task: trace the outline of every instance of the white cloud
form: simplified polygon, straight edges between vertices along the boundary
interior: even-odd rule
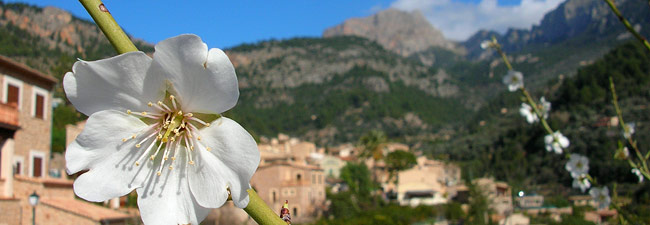
[[[482,0],[478,4],[474,3],[465,3],[454,0],[398,0],[390,5],[391,7],[407,11],[420,10],[427,18],[432,25],[443,32],[446,38],[454,40],[465,40],[479,30],[482,29],[494,30],[501,33],[505,32],[509,28],[529,28],[534,24],[539,24],[543,16],[549,11],[555,8],[566,0],[521,0],[520,5],[504,6],[499,6],[496,0]]]

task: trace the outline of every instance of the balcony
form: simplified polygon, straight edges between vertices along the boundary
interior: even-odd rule
[[[19,116],[16,104],[14,103],[10,104],[0,103],[0,128],[3,128],[11,130],[16,130],[19,128],[19,124],[18,120]]]

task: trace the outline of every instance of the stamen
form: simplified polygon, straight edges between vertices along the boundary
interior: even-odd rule
[[[179,152],[179,148],[181,147],[181,141],[180,139],[177,143],[176,147],[174,151],[174,155],[171,159],[173,160],[171,161],[175,161],[176,157],[177,157]]]
[[[148,107],[152,107],[153,103],[151,102],[149,102],[147,103]]]
[[[194,163],[192,159],[192,156],[190,150],[189,143],[187,139],[187,135],[185,139],[186,149],[186,153],[188,157],[189,162],[187,162],[191,165],[195,164]]]
[[[138,148],[142,145],[141,144],[148,140],[155,135],[156,135],[157,132],[154,132],[148,136],[135,145],[137,149]],[[158,123],[155,124],[148,129],[150,129],[154,126],[160,124]]]
[[[211,126],[210,125],[210,123],[207,123],[195,117],[190,117],[188,118],[199,123],[207,127]]]
[[[172,103],[173,108],[176,109],[177,109],[176,100],[175,102],[175,97],[174,95],[170,95],[170,97],[169,97]]]
[[[152,162],[155,158],[155,157],[159,152],[162,146],[162,142],[161,144],[159,144],[157,149],[155,153],[150,156],[150,160],[152,160]]]
[[[194,115],[192,113],[188,113],[183,116],[185,117],[191,117]]]
[[[130,115],[132,112],[131,110],[127,110],[126,113]]]
[[[152,148],[155,144],[156,142],[155,140],[151,142],[151,143],[138,159],[137,161],[136,159],[135,165],[138,166],[140,165],[140,163],[144,157],[146,157],[148,153]]]
[[[166,160],[167,160],[167,156],[170,150],[170,146],[171,145],[167,144],[164,151],[163,158],[164,160],[161,161],[160,164],[159,168],[157,172],[157,175],[160,176],[164,165]]]
[[[172,110],[165,104],[161,101],[158,101],[157,103],[158,105],[164,107],[162,108],[166,109],[167,112],[171,112]]]

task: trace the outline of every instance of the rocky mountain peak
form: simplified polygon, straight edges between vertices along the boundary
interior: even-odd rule
[[[425,50],[431,47],[440,47],[451,50],[455,49],[454,43],[446,40],[441,32],[433,27],[419,11],[407,12],[391,8],[365,18],[355,18],[347,20],[341,24],[327,29],[323,33],[323,37],[328,37],[350,35],[364,37],[377,42],[385,48],[404,56],[408,56],[413,53]]]

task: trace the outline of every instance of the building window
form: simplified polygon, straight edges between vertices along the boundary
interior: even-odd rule
[[[272,201],[274,204],[277,200],[277,196],[276,191],[272,191]]]
[[[17,79],[13,78],[9,76],[4,76],[4,81],[3,85],[4,89],[3,102],[7,104],[15,106],[19,111],[20,109],[22,96],[22,92],[21,91],[23,86],[23,82]]]
[[[314,174],[312,174],[312,184],[315,184],[316,182],[316,175]]]
[[[298,216],[298,210],[295,206],[293,209],[293,216],[296,217]]]
[[[44,177],[45,159],[45,153],[40,151],[36,151],[32,150],[30,153],[30,175],[33,177]]]
[[[299,172],[296,176],[297,181],[301,181],[301,175]]]
[[[23,170],[24,160],[22,157],[14,157],[13,164],[13,174],[16,175],[21,175],[23,174]]]
[[[43,89],[37,87],[33,87],[33,95],[32,115],[36,118],[45,119],[46,117],[46,100],[47,92]]]

